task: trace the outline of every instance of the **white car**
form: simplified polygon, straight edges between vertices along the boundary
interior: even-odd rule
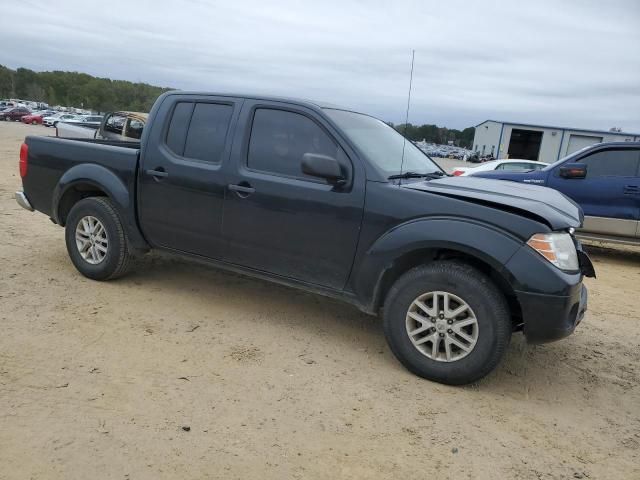
[[[494,170],[519,171],[529,171],[540,170],[549,165],[548,163],[530,160],[502,159],[483,163],[476,167],[456,167],[452,173],[455,176],[469,176],[475,173]]]
[[[55,127],[59,121],[65,121],[74,120],[78,115],[62,113],[57,113],[57,114],[43,118],[43,125],[49,127]]]

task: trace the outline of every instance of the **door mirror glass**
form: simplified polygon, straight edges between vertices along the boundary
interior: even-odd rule
[[[587,168],[585,164],[579,163],[567,163],[560,167],[559,173],[560,177],[570,179],[582,179],[586,177],[587,172]]]
[[[345,183],[345,179],[343,175],[338,161],[334,158],[326,155],[310,153],[305,153],[302,160],[301,167],[303,174],[325,179],[328,183],[336,185]]]

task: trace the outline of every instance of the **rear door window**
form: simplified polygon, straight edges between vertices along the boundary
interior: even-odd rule
[[[623,149],[625,150],[607,150],[594,153],[579,161],[587,166],[587,178],[593,178],[610,176],[619,177],[637,176],[640,159],[640,150]]]
[[[228,104],[180,102],[175,106],[168,129],[165,142],[167,147],[176,155],[181,157],[203,161],[216,164],[221,162],[234,106]]]
[[[232,105],[227,105],[204,103],[196,103],[189,126],[186,139],[184,153],[184,157],[206,161],[213,163],[220,163],[230,122],[233,109]]]

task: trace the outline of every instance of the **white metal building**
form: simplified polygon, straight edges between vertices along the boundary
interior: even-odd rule
[[[551,163],[582,148],[595,143],[617,141],[640,141],[640,133],[632,133],[590,130],[543,125],[536,125],[487,120],[475,126],[475,134],[472,149],[482,155],[492,154],[497,158],[513,158],[535,160]]]

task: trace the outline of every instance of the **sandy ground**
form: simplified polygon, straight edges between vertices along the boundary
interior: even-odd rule
[[[67,259],[62,230],[42,215],[20,209],[12,195],[21,185],[17,169],[19,144],[26,134],[51,134],[46,128],[1,122],[0,127],[0,455],[0,479],[353,478],[479,478],[483,479],[640,478],[640,311],[640,253],[592,250],[599,279],[587,281],[591,294],[590,310],[575,334],[562,342],[540,346],[527,346],[520,335],[515,335],[505,359],[494,373],[476,385],[460,388],[443,386],[412,376],[394,359],[386,345],[378,320],[335,301],[154,254],[141,259],[127,278],[100,284],[81,277]]]

